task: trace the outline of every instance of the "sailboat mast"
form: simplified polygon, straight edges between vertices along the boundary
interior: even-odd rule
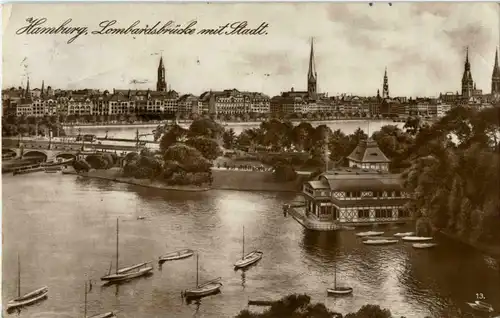
[[[337,270],[336,261],[334,264],[334,287],[336,290],[336,268]]]
[[[22,296],[21,295],[21,272],[20,257],[18,253],[18,297]]]
[[[199,257],[197,253],[196,262],[196,286],[197,288],[199,284],[198,279],[199,281],[199,276],[198,272],[199,264],[198,266],[199,262]]]
[[[116,235],[116,274],[118,274],[119,264],[119,225],[118,218],[117,218]]]
[[[244,246],[245,244],[245,240],[244,225],[243,228],[243,233],[242,244],[243,242],[242,247],[242,259],[244,258],[245,254],[245,250]]]
[[[84,318],[88,317],[87,316],[87,283],[85,280],[85,286],[84,307]]]

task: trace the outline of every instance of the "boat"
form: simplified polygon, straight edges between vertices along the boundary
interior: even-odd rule
[[[389,240],[378,240],[371,239],[367,240],[363,240],[363,244],[368,245],[389,245],[398,243],[399,241],[395,239]]]
[[[13,171],[13,175],[25,174],[35,172],[42,171],[43,169],[44,168],[39,165],[41,164],[33,164],[35,165],[30,165],[14,169]]]
[[[169,253],[159,257],[159,261],[160,263],[168,261],[184,259],[192,256],[193,254],[194,256],[194,251],[190,249],[182,249],[184,250],[180,250],[173,252]]]
[[[98,314],[88,317],[87,316],[87,293],[88,295],[87,286],[87,282],[85,282],[85,289],[84,308],[84,317],[82,318],[112,318],[116,317],[114,313],[115,312],[107,312],[102,314]]]
[[[182,293],[185,298],[198,298],[210,295],[219,292],[221,287],[222,287],[222,283],[220,282],[221,278],[217,278],[199,285],[199,270],[198,266],[199,262],[198,254],[197,253],[196,262],[196,288],[186,290]]]
[[[406,241],[421,242],[426,241],[430,241],[434,238],[430,237],[426,237],[412,236],[405,236],[401,238],[403,239],[401,240]]]
[[[63,160],[60,158],[56,159],[58,160],[52,160],[41,164],[41,166],[46,167],[50,167],[67,165],[71,164],[74,159],[69,159]]]
[[[50,167],[45,167],[44,169],[45,173],[56,173],[60,171],[62,171],[62,167],[60,166],[48,166]]]
[[[151,266],[146,266],[148,262],[141,263],[120,269],[119,266],[119,222],[117,217],[116,246],[116,264],[115,269],[116,267],[115,273],[111,274],[111,266],[107,275],[101,277],[101,281],[113,282],[117,282],[131,279],[143,276],[150,273],[154,268]]]
[[[12,300],[7,303],[7,310],[9,310],[33,304],[47,297],[48,293],[48,287],[46,286],[40,288],[21,296],[21,269],[19,255],[18,257],[18,294],[17,298]]]
[[[244,268],[251,265],[255,263],[261,259],[263,255],[263,252],[256,250],[253,251],[247,254],[245,254],[245,247],[244,232],[244,228],[243,226],[243,230],[242,251],[242,258],[235,263],[234,266],[236,268]]]
[[[144,220],[147,218],[144,216],[139,216],[138,215],[137,220]]]
[[[422,249],[431,248],[437,246],[437,244],[435,243],[416,243],[411,245],[415,248]]]
[[[490,313],[494,311],[493,307],[490,304],[479,301],[474,301],[476,302],[472,303],[467,302],[467,303],[470,307],[474,309],[482,312],[486,312]]]
[[[378,236],[364,236],[366,237],[361,237],[362,241],[371,240],[394,240],[394,237]]]
[[[327,294],[330,295],[338,295],[338,296],[351,294],[353,291],[353,287],[337,286],[336,267],[336,261],[334,264],[334,287],[332,288],[327,288]]]
[[[404,232],[400,233],[396,233],[392,236],[397,237],[401,237],[412,236],[416,233],[412,232]]]
[[[356,236],[360,237],[375,236],[379,236],[385,233],[383,232],[372,231],[368,231],[366,232],[362,232],[356,233]]]

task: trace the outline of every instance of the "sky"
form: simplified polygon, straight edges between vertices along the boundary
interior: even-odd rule
[[[362,96],[374,96],[382,86],[384,70],[387,66],[391,96],[437,96],[441,92],[460,91],[466,49],[468,45],[473,79],[484,93],[490,93],[495,50],[500,41],[500,9],[496,3],[393,3],[391,7],[386,3],[374,3],[372,7],[365,3],[266,3],[216,4],[110,3],[106,4],[89,3],[6,4],[3,11],[3,49],[2,88],[25,85],[28,73],[31,88],[40,87],[43,79],[46,87],[64,89],[155,89],[157,68],[160,54],[163,56],[169,87],[181,93],[199,94],[205,91],[234,88],[246,91],[259,91],[272,96],[291,89],[306,90],[310,39],[314,38],[319,91],[333,96],[343,93]],[[250,27],[258,27],[263,21],[269,24],[266,35],[92,35],[102,21],[117,19],[116,27],[126,27],[140,19],[140,26],[172,20],[183,25],[195,20],[197,29],[212,27],[247,20]],[[47,18],[44,26],[58,26],[68,18],[72,18],[71,26],[87,26],[90,34],[81,36],[68,45],[69,35],[16,35],[16,31],[26,25],[28,17]],[[134,85],[133,80],[147,82]]]

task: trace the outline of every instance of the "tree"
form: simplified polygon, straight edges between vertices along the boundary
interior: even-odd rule
[[[189,128],[189,132],[188,133],[189,137],[193,137],[202,136],[218,140],[221,137],[224,130],[222,126],[210,118],[201,118],[193,121]]]
[[[222,155],[222,152],[216,140],[202,136],[198,136],[196,137],[192,137],[187,140],[186,144],[198,150],[203,156],[205,158],[209,160],[213,160]]]
[[[188,133],[189,132],[185,129],[176,124],[162,134],[160,141],[160,148],[162,152],[166,151],[171,145],[184,140],[186,137]],[[156,136],[156,131],[155,133],[155,138]]]
[[[223,138],[224,146],[226,149],[232,149],[236,140],[236,136],[235,132],[233,128],[228,129],[230,130],[225,130],[223,134]]]
[[[273,173],[276,181],[281,182],[286,182],[295,180],[297,178],[297,174],[295,170],[292,165],[286,163],[280,162],[274,165],[274,171]]]
[[[293,144],[295,145],[297,149],[301,150],[309,150],[313,142],[312,137],[315,130],[309,122],[302,122],[298,125],[292,128],[292,132],[292,136],[291,134]]]
[[[165,162],[176,163],[186,171],[191,172],[207,172],[210,170],[211,164],[207,159],[203,157],[202,153],[197,149],[181,143],[176,143],[168,148],[165,152],[163,157]]]
[[[349,155],[349,153],[352,149],[351,148],[350,138],[339,129],[336,129],[332,134],[329,141],[328,146],[330,153],[330,159],[336,162],[345,157]]]

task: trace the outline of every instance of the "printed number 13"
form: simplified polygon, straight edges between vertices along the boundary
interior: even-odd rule
[[[476,293],[476,299],[479,300],[484,300],[485,298],[483,294],[484,293]]]

